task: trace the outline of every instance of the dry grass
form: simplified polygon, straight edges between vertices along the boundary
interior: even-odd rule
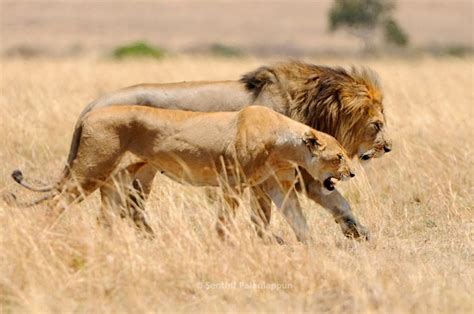
[[[473,233],[474,221],[473,158],[473,60],[437,60],[426,59],[414,62],[391,60],[368,62],[380,75],[385,86],[390,131],[394,141],[394,151],[382,159],[374,161],[352,181],[342,186],[357,215],[372,231],[372,242],[360,243],[345,239],[332,219],[319,206],[301,197],[315,242],[306,246],[297,243],[291,231],[277,212],[270,228],[289,242],[286,246],[264,245],[252,232],[245,207],[240,212],[237,221],[242,230],[236,235],[238,243],[231,247],[218,242],[214,230],[214,214],[217,206],[206,201],[201,190],[176,184],[158,176],[148,205],[150,219],[158,234],[155,240],[142,239],[125,221],[117,221],[113,237],[96,224],[99,203],[97,195],[68,210],[53,227],[45,216],[46,208],[14,209],[0,202],[0,306],[1,312],[134,312],[167,311],[180,312],[199,311],[214,312],[263,311],[320,312],[380,312],[457,313],[473,311]],[[234,78],[260,64],[259,60],[223,60],[176,58],[158,62],[144,61],[117,63],[100,60],[2,60],[0,111],[0,193],[15,191],[26,200],[37,196],[20,190],[9,177],[11,170],[20,167],[31,177],[49,181],[58,175],[65,160],[75,119],[85,104],[103,92],[138,82]],[[316,60],[328,64],[342,63],[332,60]],[[261,285],[281,284],[272,289]],[[257,283],[259,287],[240,286]]]

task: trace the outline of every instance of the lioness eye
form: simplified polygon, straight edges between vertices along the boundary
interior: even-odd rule
[[[337,156],[340,161],[342,161],[344,159],[342,154],[338,154]]]

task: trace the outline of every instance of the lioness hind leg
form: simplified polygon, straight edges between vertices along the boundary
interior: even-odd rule
[[[90,179],[85,179],[76,181],[72,180],[67,180],[64,185],[62,191],[58,195],[53,198],[52,203],[52,210],[50,215],[52,218],[56,218],[60,216],[71,204],[80,202],[97,189],[102,183],[101,181]]]
[[[108,180],[106,184],[101,187],[101,196],[102,200],[101,213],[98,220],[106,226],[111,226],[113,217],[118,214],[123,218],[130,217],[134,222],[138,229],[144,230],[153,236],[153,231],[148,222],[144,210],[144,206],[146,199],[150,193],[152,184],[156,171],[151,165],[141,162],[128,166],[115,174]]]
[[[133,169],[129,169],[127,168],[130,173],[132,182],[131,183],[131,188],[129,192],[129,198],[128,196],[129,206],[132,205],[143,210],[145,209],[145,203],[151,191],[154,178],[156,174],[157,169],[150,164],[143,164],[142,166],[138,165]]]
[[[126,195],[125,190],[120,189],[122,186],[118,177],[114,176],[115,177],[109,179],[104,185],[100,187],[101,200],[101,204],[100,213],[98,217],[98,223],[108,228],[112,228],[114,218],[118,215],[122,217],[126,217]]]
[[[145,231],[152,236],[154,236],[154,233],[147,220],[144,208],[145,199],[148,195],[148,193],[145,193],[138,179],[134,179],[132,185],[133,191],[130,192],[127,201],[127,207],[129,210],[130,215],[138,229],[144,230]]]

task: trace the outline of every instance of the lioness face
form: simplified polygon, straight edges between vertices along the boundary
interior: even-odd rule
[[[305,141],[310,153],[307,164],[308,164],[307,169],[314,178],[322,182],[325,191],[329,193],[333,191],[337,182],[348,179],[355,176],[351,168],[349,158],[343,148],[337,140],[331,136],[320,132],[312,135],[314,137],[306,135]]]
[[[382,156],[386,153],[390,152],[392,149],[391,141],[388,139],[387,134],[385,128],[385,117],[384,117],[381,105],[377,106],[374,112],[369,112],[369,117],[363,124],[361,138],[362,136],[362,141],[359,145],[357,154],[361,160],[365,161],[373,158],[377,158]]]

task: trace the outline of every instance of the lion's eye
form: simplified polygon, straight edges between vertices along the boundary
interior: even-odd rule
[[[337,154],[338,159],[339,161],[343,161],[344,159],[343,155],[341,154]]]
[[[370,125],[373,131],[378,132],[381,130],[381,124],[378,122],[374,122],[376,123],[371,123]]]

